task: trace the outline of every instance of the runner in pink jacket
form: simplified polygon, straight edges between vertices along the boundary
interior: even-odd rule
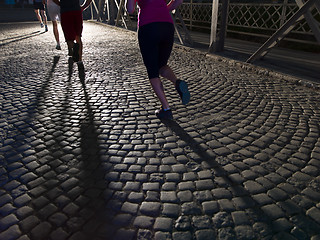
[[[172,18],[170,12],[178,7],[182,2],[182,0],[172,0],[167,4],[165,0],[127,0],[126,4],[128,12],[132,14],[135,10],[136,2],[139,6],[138,25],[138,36],[140,51],[147,70],[149,79],[153,89],[161,103],[161,109],[156,111],[156,116],[160,119],[173,119],[172,111],[166,98],[160,76],[170,80],[174,85],[182,100],[182,104],[187,104],[190,99],[190,95],[187,84],[185,81],[177,79],[177,78],[172,70],[167,64],[169,58],[172,50],[174,39],[174,27]]]

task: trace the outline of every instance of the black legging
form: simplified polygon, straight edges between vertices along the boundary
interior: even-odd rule
[[[159,78],[159,69],[166,65],[171,53],[174,39],[174,27],[172,23],[166,22],[156,22],[148,24],[139,27],[138,33],[138,37],[140,49],[143,59],[145,65],[147,69],[149,79],[155,78]]]

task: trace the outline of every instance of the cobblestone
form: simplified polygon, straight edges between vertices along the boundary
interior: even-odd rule
[[[85,76],[79,75],[76,65],[68,60],[66,44],[62,43],[62,51],[56,51],[52,32],[42,33],[35,22],[15,24],[0,24],[0,183],[0,239],[49,239],[53,240],[78,239],[184,239],[318,239],[320,224],[320,181],[319,108],[319,92],[278,75],[267,75],[236,66],[234,62],[211,56],[193,49],[175,45],[169,63],[180,78],[188,82],[191,95],[190,105],[180,105],[179,97],[168,81],[162,81],[173,110],[174,122],[160,122],[153,113],[160,106],[151,89],[139,50],[136,33],[94,22],[85,22],[83,35]]]

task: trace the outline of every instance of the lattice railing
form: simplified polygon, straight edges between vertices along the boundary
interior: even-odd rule
[[[294,3],[287,4],[277,3],[270,4],[244,3],[230,3],[229,8],[227,32],[239,33],[248,35],[265,37],[270,36],[300,8]],[[184,21],[189,28],[194,29],[210,30],[211,18],[211,13],[212,3],[184,3],[179,9]],[[310,28],[305,20],[301,20],[296,26],[291,33],[286,39],[292,41],[311,43],[317,43],[316,39],[314,38]],[[312,10],[313,17],[320,23],[320,15],[316,8]],[[305,39],[307,34],[309,39]]]
[[[293,15],[300,9],[295,3],[285,3],[286,1],[283,3],[230,3],[227,24],[227,33],[234,33],[242,35],[255,36],[269,38],[274,33]],[[179,11],[186,26],[192,30],[198,31],[197,30],[210,32],[212,12],[212,3],[192,3],[192,0],[191,3],[184,3],[179,7]],[[305,19],[302,19],[295,27],[285,38],[285,40],[296,42],[309,43],[319,45],[310,28]],[[311,12],[314,19],[316,19],[316,23],[320,26],[320,14],[315,7]],[[130,19],[136,21],[137,16],[135,15],[130,15]],[[221,9],[219,9],[218,23],[220,20]],[[118,2],[121,0],[114,0]],[[221,2],[219,6],[221,8]],[[177,23],[180,23],[178,19]]]
[[[190,23],[188,24],[191,28],[194,24],[194,26],[200,26],[204,28],[210,28],[211,20],[211,4],[203,3],[192,3],[194,4],[189,3],[185,3],[179,8],[180,12],[183,17],[185,22]]]
[[[246,4],[231,4],[229,10],[228,25],[233,26],[238,26],[254,28],[265,29],[275,29],[279,28],[281,20],[281,12],[282,6],[277,5],[265,4],[262,8],[260,5]]]

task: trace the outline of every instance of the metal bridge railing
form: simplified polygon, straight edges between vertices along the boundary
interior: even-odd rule
[[[230,3],[227,24],[227,33],[234,33],[242,35],[265,37],[269,37],[287,21],[293,14],[299,10],[299,7],[294,3],[287,3],[282,3],[263,4],[253,3]],[[183,3],[179,10],[187,27],[192,30],[209,31],[210,29],[212,3]],[[305,19],[302,19],[296,26],[286,40],[295,42],[299,42],[313,44],[317,44],[317,42],[313,35],[310,28]],[[315,9],[313,9],[312,14],[314,18],[320,22],[320,13]]]
[[[232,34],[243,35],[251,37],[257,37],[268,38],[274,33],[292,16],[300,9],[296,3],[288,3],[288,0],[283,0],[283,3],[230,3],[227,22],[226,34]],[[212,12],[212,3],[194,3],[190,0],[191,2],[182,4],[179,8],[179,11],[186,27],[191,30],[206,32],[210,33]],[[91,11],[91,18],[94,18],[103,21],[111,22],[111,24],[115,24],[115,20],[117,17],[117,10],[122,0],[93,0],[93,3],[90,8],[86,10],[87,12]],[[302,18],[289,34],[285,38],[287,41],[311,44],[319,44],[305,18]],[[122,18],[129,23],[133,20],[134,23],[137,19],[137,13],[129,16],[125,11],[122,11]],[[312,8],[311,13],[316,22],[320,27],[320,14],[316,8]],[[221,12],[219,9],[218,14],[218,19],[220,19]],[[97,9],[101,9],[101,4],[104,5],[102,12]],[[222,4],[220,2],[219,8],[220,10]],[[111,11],[113,6],[116,10]],[[178,26],[180,23],[178,20],[177,22]]]

